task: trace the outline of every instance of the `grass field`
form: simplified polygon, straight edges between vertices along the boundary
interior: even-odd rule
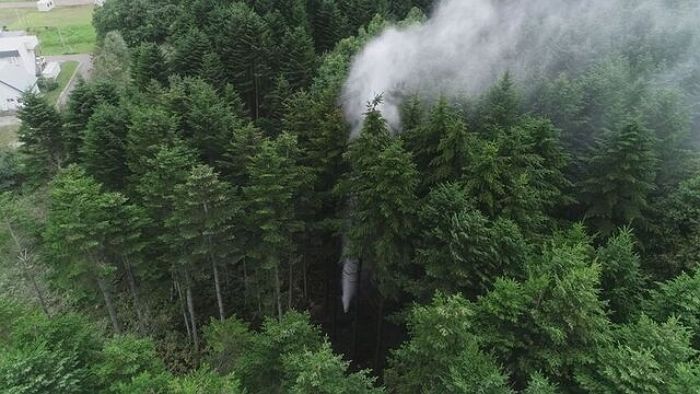
[[[17,135],[16,133],[19,128],[19,125],[12,125],[10,126],[0,126],[0,149],[6,148],[12,146],[16,143],[17,139]]]
[[[96,36],[91,23],[92,19],[93,5],[88,6],[68,7],[58,7],[49,12],[39,12],[34,9],[3,9],[0,18],[0,25],[6,26],[11,30],[24,30],[39,37],[41,51],[41,55],[61,55],[81,53],[91,53],[94,48]]]
[[[58,83],[58,87],[51,91],[46,94],[46,99],[50,104],[55,105],[57,101],[59,96],[64,89],[75,72],[80,62],[74,61],[68,61],[61,64],[61,70],[56,80]]]

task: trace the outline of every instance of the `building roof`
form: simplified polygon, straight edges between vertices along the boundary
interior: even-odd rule
[[[7,86],[19,93],[22,93],[28,90],[32,90],[36,83],[37,77],[27,72],[25,68],[20,65],[12,64],[0,64],[0,84]]]

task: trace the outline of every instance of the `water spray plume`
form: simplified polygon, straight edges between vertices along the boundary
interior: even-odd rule
[[[652,60],[660,64],[654,76],[647,76],[671,85],[681,85],[689,73],[697,72],[700,54],[700,2],[693,0],[446,0],[438,3],[428,22],[404,28],[389,28],[368,44],[354,60],[342,97],[345,114],[357,135],[367,103],[380,94],[384,98],[378,107],[392,129],[400,129],[400,103],[404,95],[418,93],[425,97],[479,95],[506,72],[510,72],[516,80],[525,85],[528,79],[554,77],[562,73],[574,75],[605,59],[618,55],[633,56],[652,53]]]

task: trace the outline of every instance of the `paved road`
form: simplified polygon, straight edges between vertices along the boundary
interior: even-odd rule
[[[17,8],[31,8],[36,9],[36,1],[22,1],[20,2],[0,2],[0,9]],[[56,6],[59,7],[79,6],[86,5],[90,5],[94,4],[94,0],[56,0]]]
[[[59,108],[65,106],[70,93],[74,88],[79,75],[86,80],[88,80],[92,72],[92,56],[88,54],[78,54],[76,55],[48,56],[45,57],[48,62],[57,62],[62,63],[68,61],[78,61],[79,63],[78,67],[74,75],[58,98],[57,105]]]

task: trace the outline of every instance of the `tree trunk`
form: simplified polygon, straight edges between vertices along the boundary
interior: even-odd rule
[[[188,340],[192,340],[192,334],[188,317],[185,305],[185,298],[182,293],[181,288],[178,282],[174,280],[174,284],[176,288],[178,295],[178,299],[183,317],[186,329]]]
[[[243,263],[242,265],[243,269],[244,289],[244,305],[248,306],[248,298],[249,288],[248,281],[247,268],[246,259],[247,258],[243,257]]]
[[[192,335],[195,354],[199,352],[199,341],[197,328],[196,317],[191,285],[191,281],[188,273],[186,273],[186,294],[187,304],[191,322]]]
[[[127,281],[132,297],[135,309],[142,332],[145,328],[145,323],[146,323],[143,311],[133,273],[130,262],[128,257],[124,257],[124,263],[127,276]]]
[[[10,223],[6,222],[10,234],[18,250],[18,258],[21,264],[23,274],[26,280],[30,281],[45,314],[50,318],[50,315],[48,307],[42,292],[36,281],[35,276],[31,273],[30,269],[32,257],[26,248],[23,248]]]
[[[288,303],[287,310],[291,310],[292,309],[292,305],[293,281],[293,265],[291,259],[289,263],[288,276]]]
[[[121,331],[117,316],[116,310],[112,299],[111,292],[108,285],[105,281],[101,276],[97,275],[96,281],[102,293],[109,316],[115,333],[120,333]]]
[[[381,357],[382,343],[382,335],[384,315],[384,306],[385,302],[383,296],[380,295],[380,300],[377,319],[376,338],[375,345],[376,343],[374,358],[374,368],[377,372],[380,368]]]
[[[217,265],[210,255],[210,259],[214,275],[215,288],[220,320],[223,322],[225,318],[225,315],[222,296],[218,269]]]
[[[355,307],[353,321],[353,328],[352,351],[352,358],[355,359],[357,354],[356,352],[357,348],[357,339],[359,320],[359,314],[361,298],[362,263],[362,259],[359,259],[358,266],[358,277],[357,290],[355,296]]]
[[[280,322],[282,319],[281,292],[281,286],[280,282],[279,275],[278,263],[276,263],[274,267],[274,272],[275,288],[278,318]]]
[[[305,255],[304,253],[302,262],[303,278],[303,298],[305,302],[308,300],[308,295],[307,274],[307,270],[306,253]]]
[[[34,276],[30,275],[29,277],[32,284],[32,286],[37,295],[40,304],[42,309],[49,319],[51,316],[46,302],[42,292],[38,285]]]
[[[221,292],[221,288],[218,267],[214,258],[212,254],[213,247],[213,243],[210,235],[206,235],[206,239],[208,247],[207,256],[213,269],[215,289],[219,313],[220,320],[222,321],[225,319],[225,315],[222,296]],[[202,206],[204,213],[207,218],[209,217],[209,213],[208,206],[205,201]]]

